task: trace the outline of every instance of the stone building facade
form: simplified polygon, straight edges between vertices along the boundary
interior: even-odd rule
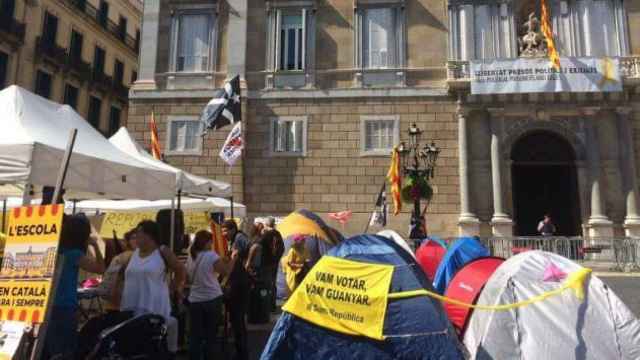
[[[471,95],[468,62],[473,59],[518,57],[517,41],[522,18],[530,2],[513,0],[503,2],[408,0],[308,0],[286,1],[230,0],[218,2],[191,0],[145,0],[139,78],[132,88],[128,127],[138,140],[148,145],[150,113],[155,115],[166,160],[191,172],[233,183],[235,199],[246,204],[249,216],[284,215],[298,208],[307,208],[324,216],[329,212],[353,210],[353,218],[341,229],[348,233],[363,232],[388,169],[390,147],[408,139],[407,129],[413,122],[423,131],[422,142],[434,141],[441,150],[433,183],[435,193],[427,214],[428,232],[444,236],[459,234],[528,234],[545,211],[554,214],[564,235],[604,235],[629,231],[637,221],[635,162],[640,146],[635,129],[640,126],[638,94],[640,39],[640,11],[635,1],[583,0],[587,9],[612,9],[620,21],[615,21],[618,48],[600,53],[593,47],[585,49],[586,38],[560,51],[569,56],[620,56],[625,90],[614,94],[529,94],[481,96]],[[217,156],[228,130],[212,132],[202,139],[197,118],[215,90],[234,74],[241,74],[243,93],[242,101],[247,149],[241,161],[229,170]],[[578,14],[567,21],[564,11],[583,11],[564,1],[552,2],[558,31],[569,31],[568,38],[584,32]],[[390,216],[389,226],[406,235],[412,206],[406,205],[399,216]]]
[[[34,92],[53,101],[68,104],[105,135],[109,135],[125,124],[128,113],[128,93],[130,85],[137,79],[138,55],[140,28],[142,17],[142,0],[0,0],[0,88],[15,84]]]

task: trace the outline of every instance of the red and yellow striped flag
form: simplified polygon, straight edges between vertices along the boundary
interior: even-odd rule
[[[401,178],[400,165],[399,152],[397,147],[394,147],[392,154],[392,158],[389,170],[387,174],[387,178],[390,183],[391,187],[391,193],[394,205],[394,216],[400,213],[402,205],[401,200]]]
[[[151,138],[151,142],[150,146],[153,157],[158,160],[161,160],[161,156],[160,145],[158,137],[158,133],[156,124],[154,116],[154,114],[152,111],[150,123]]]
[[[214,250],[218,255],[222,257],[228,255],[228,242],[226,238],[222,235],[221,230],[221,225],[215,222],[216,221],[211,221],[211,231],[213,238],[212,250]]]
[[[552,27],[549,10],[545,0],[541,0],[541,30],[545,37],[547,45],[549,58],[553,65],[555,69],[560,69],[560,58],[554,43]]]

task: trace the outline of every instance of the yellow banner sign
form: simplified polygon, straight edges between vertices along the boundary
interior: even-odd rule
[[[115,231],[119,238],[123,237],[125,233],[136,227],[142,220],[155,220],[156,216],[156,212],[144,212],[128,213],[122,212],[120,213],[115,212],[111,213],[106,213],[103,217],[102,224],[100,228],[100,235],[104,238],[113,238],[113,231]],[[189,234],[193,234],[200,230],[210,230],[209,219],[207,212],[184,212],[185,232]]]
[[[379,340],[383,339],[383,328],[387,305],[388,293],[393,272],[393,266],[352,261],[334,257],[324,256],[312,269],[284,306],[283,310],[317,325],[339,332],[350,335],[360,335]]]
[[[0,275],[0,320],[14,320],[31,323],[41,323],[44,318],[56,264],[57,250],[62,223],[63,205],[40,206],[26,207],[13,209],[10,214],[6,242]]]

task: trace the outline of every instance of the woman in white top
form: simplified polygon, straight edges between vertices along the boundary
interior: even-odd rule
[[[136,239],[138,248],[133,253],[125,271],[123,292],[120,306],[122,311],[133,311],[136,315],[150,313],[163,316],[167,322],[167,339],[169,351],[175,353],[177,349],[177,321],[171,315],[170,280],[173,273],[172,288],[178,299],[182,299],[182,292],[185,281],[185,269],[168,247],[159,244],[159,227],[154,221],[142,221],[137,228]]]
[[[209,360],[214,358],[214,345],[217,328],[221,321],[223,298],[223,293],[216,274],[228,275],[233,267],[235,261],[219,257],[212,249],[212,234],[207,231],[200,231],[195,235],[195,239],[190,251],[190,256],[187,263],[187,270],[191,286],[189,296],[190,332],[189,351],[191,360]],[[233,254],[232,258],[238,258]]]

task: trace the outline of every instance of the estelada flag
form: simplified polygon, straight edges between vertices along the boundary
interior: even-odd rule
[[[547,45],[549,58],[553,65],[554,69],[560,69],[560,58],[556,48],[555,43],[553,37],[552,25],[550,19],[549,10],[545,0],[541,0],[541,30],[544,34]]]
[[[150,126],[151,138],[151,142],[150,146],[153,157],[158,160],[161,160],[161,154],[157,128],[154,116],[154,112],[151,113]]]
[[[394,147],[392,154],[392,158],[389,170],[387,174],[387,178],[390,183],[391,187],[391,193],[394,205],[394,216],[400,213],[402,205],[401,200],[401,181],[402,183],[400,168],[400,164],[399,153],[397,147]]]

